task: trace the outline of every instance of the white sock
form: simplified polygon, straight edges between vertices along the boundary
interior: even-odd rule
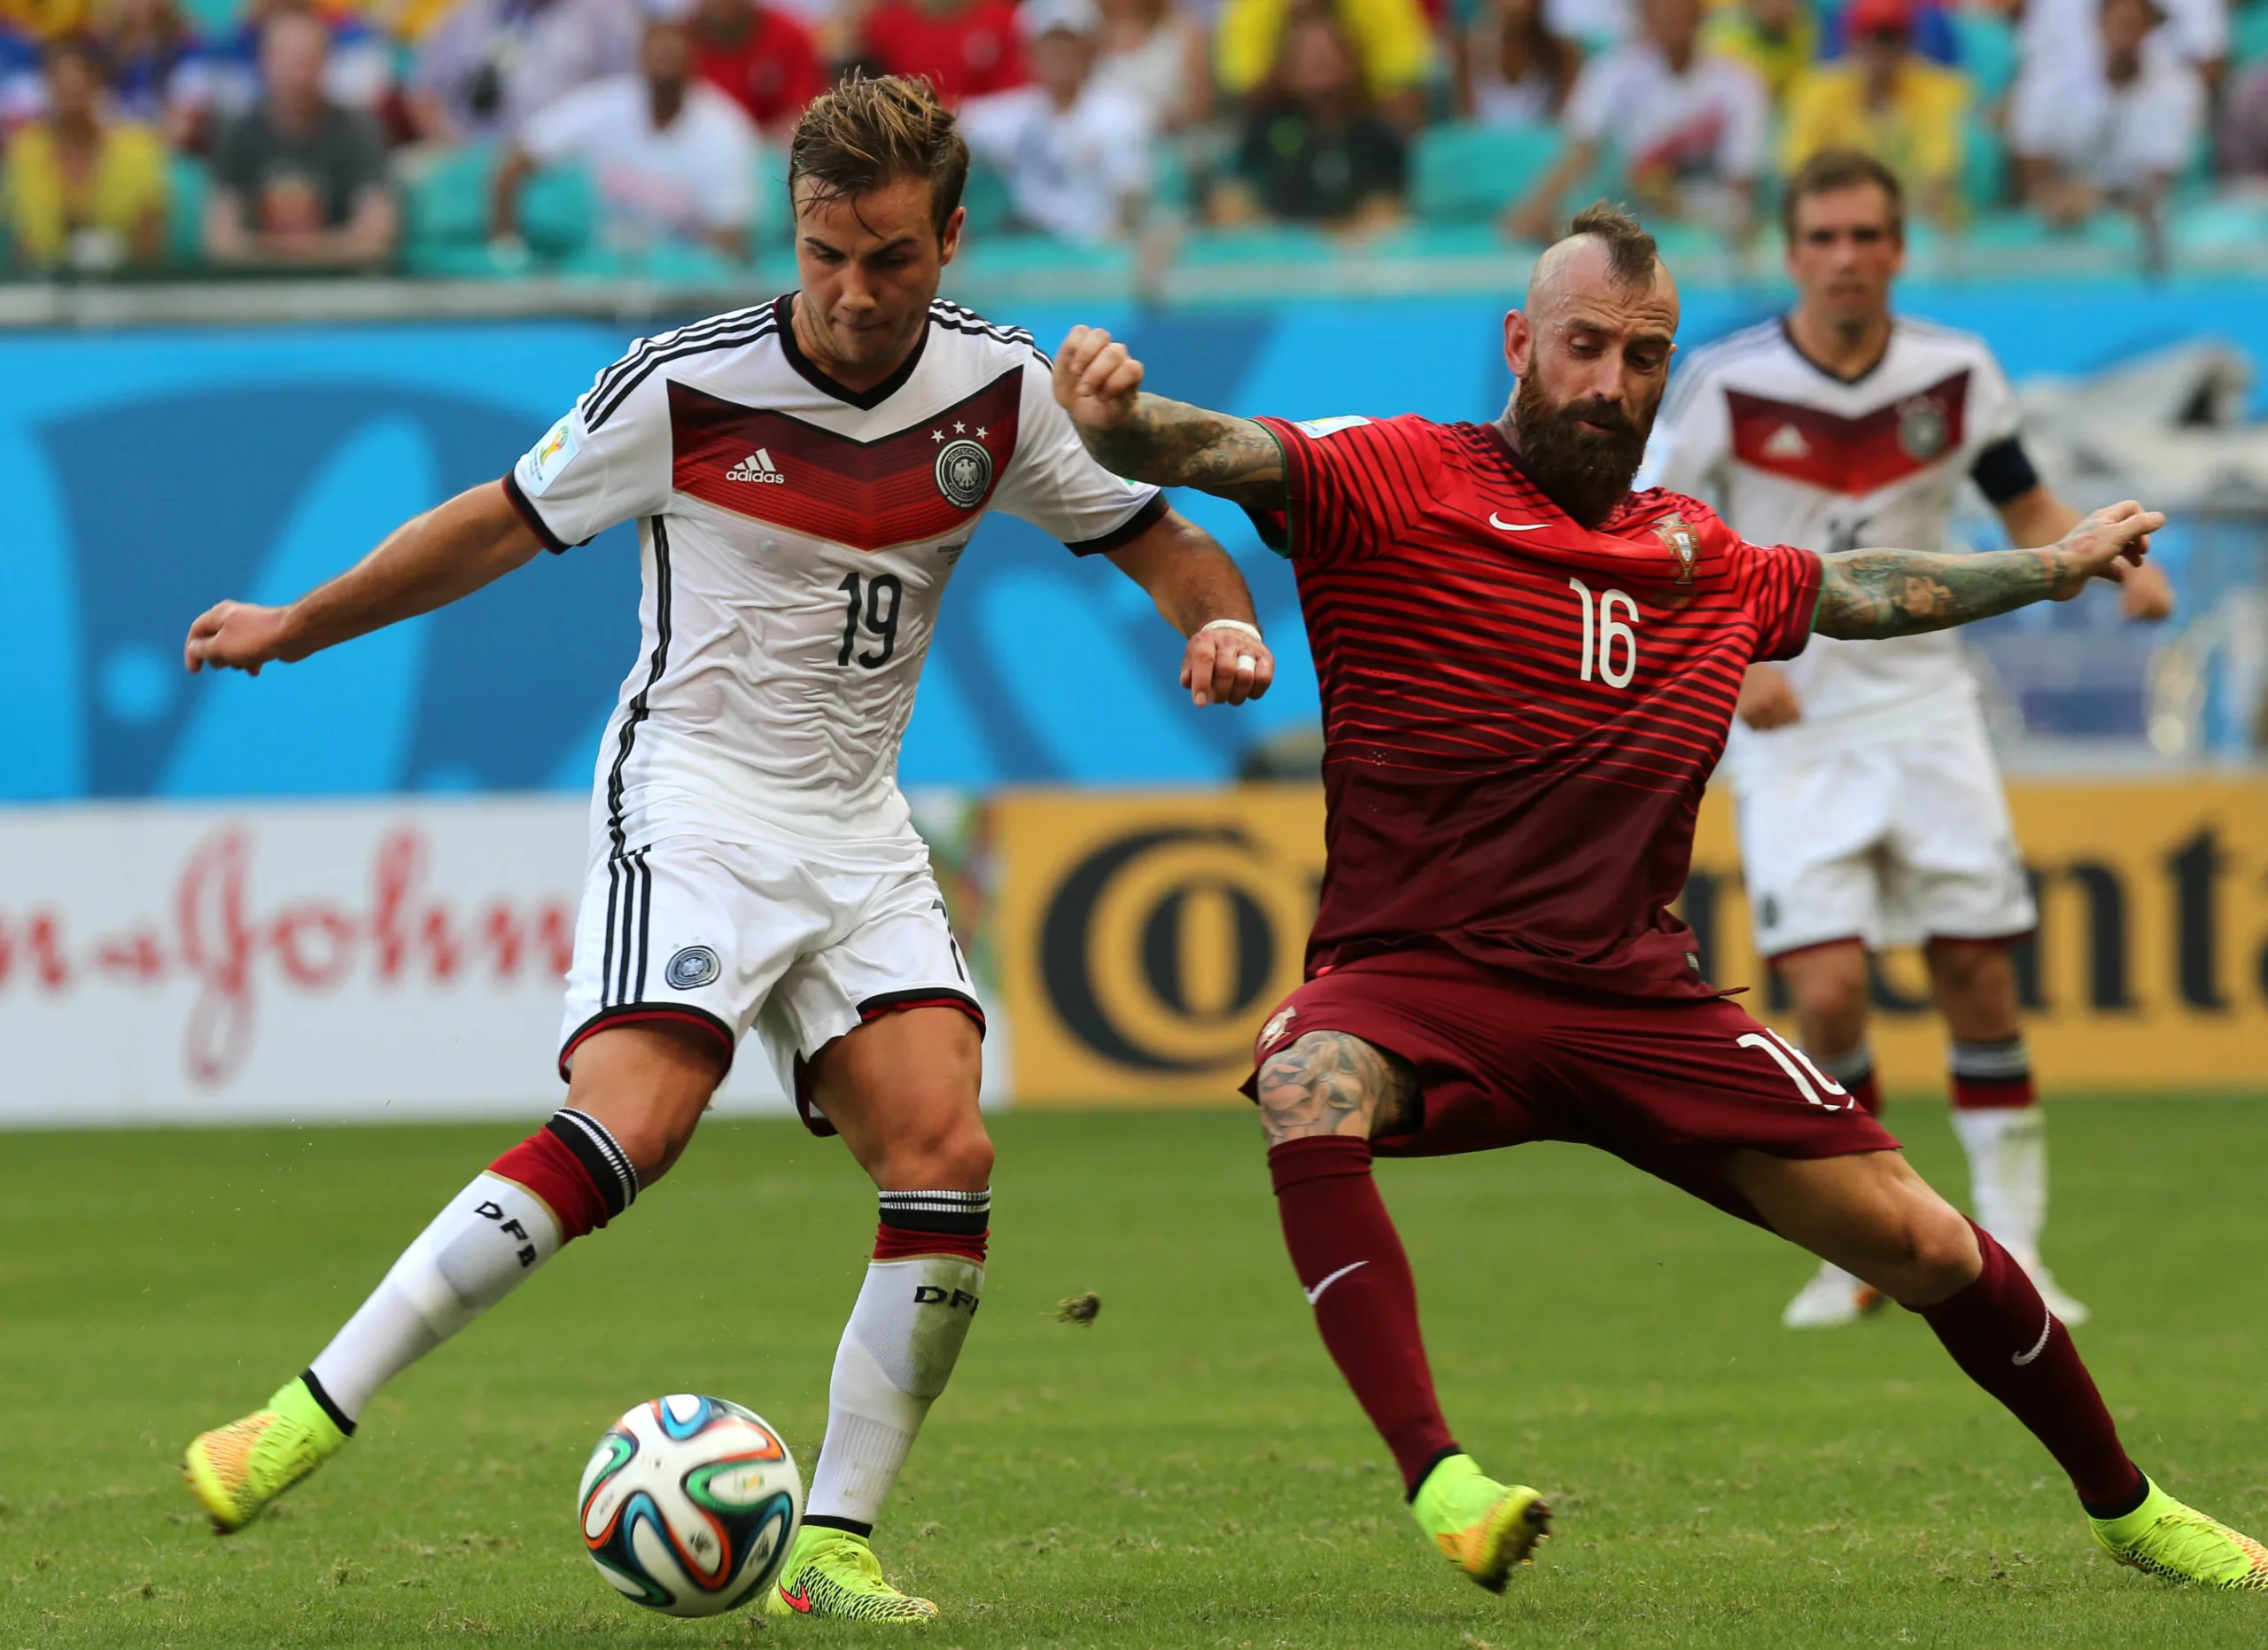
[[[1953,1125],[1966,1149],[1970,1171],[1975,1219],[2029,1270],[2039,1265],[2047,1198],[2045,1116],[2039,1107],[1953,1110]]]
[[[561,1233],[546,1204],[524,1187],[485,1171],[447,1206],[402,1254],[371,1296],[315,1360],[309,1371],[335,1415],[353,1423],[381,1385],[495,1304],[561,1248]]]
[[[866,1532],[875,1523],[934,1400],[945,1389],[982,1296],[984,1265],[963,1254],[938,1254],[873,1260],[838,1348],[830,1386],[828,1421],[806,1504],[806,1521]],[[990,1192],[972,1194],[883,1194],[883,1238],[899,1247],[919,1236],[890,1225],[894,1202],[916,1198],[953,1205],[958,1212],[942,1217],[983,1232],[989,1211]]]

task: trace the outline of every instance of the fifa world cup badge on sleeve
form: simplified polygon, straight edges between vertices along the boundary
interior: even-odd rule
[[[1360,416],[1342,416],[1315,420],[1297,422],[1295,426],[1311,438],[1321,439],[1340,431],[1368,424],[1371,421],[1368,417]]]
[[[560,419],[526,456],[524,490],[532,496],[541,496],[551,484],[576,457],[579,449],[570,415]]]

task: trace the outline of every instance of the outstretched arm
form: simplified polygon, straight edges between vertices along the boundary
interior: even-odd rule
[[[490,483],[467,491],[404,524],[353,568],[281,608],[224,601],[196,619],[184,646],[184,665],[192,673],[205,667],[241,669],[253,675],[268,662],[297,662],[318,650],[456,601],[528,562],[543,545],[513,505],[501,483]]]
[[[2123,583],[2129,568],[2140,565],[2150,533],[2163,525],[2164,516],[2129,500],[2088,515],[2054,543],[2040,548],[1955,556],[1876,548],[1822,556],[1825,572],[1813,626],[1815,633],[1845,639],[1882,638],[1948,628],[2044,600],[2070,600],[2094,577]]]
[[[1170,510],[1138,538],[1107,555],[1112,562],[1151,595],[1163,618],[1187,638],[1180,681],[1198,707],[1216,702],[1234,704],[1263,696],[1273,680],[1274,660],[1259,631],[1248,587],[1233,561],[1208,533]]]
[[[1054,359],[1054,391],[1091,454],[1107,469],[1125,478],[1163,486],[1189,486],[1241,504],[1262,509],[1286,507],[1284,457],[1274,439],[1253,422],[1141,392],[1143,367],[1103,329],[1073,328]]]
[[[2079,512],[2052,493],[2044,484],[2036,484],[2023,494],[1995,508],[2014,544],[2021,547],[2044,545],[2060,539],[2083,519]],[[2121,609],[2127,619],[2158,623],[2171,617],[2177,603],[2174,591],[2161,565],[2147,561],[2132,570],[2121,582]]]

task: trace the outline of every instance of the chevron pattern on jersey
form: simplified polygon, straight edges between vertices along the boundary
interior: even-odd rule
[[[743,517],[869,552],[947,535],[979,518],[1015,452],[1024,368],[1016,364],[960,401],[911,425],[865,442],[782,412],[744,406],[673,381],[668,386],[673,449],[673,486],[680,492]],[[773,462],[759,483],[746,465],[749,456],[761,452]]]

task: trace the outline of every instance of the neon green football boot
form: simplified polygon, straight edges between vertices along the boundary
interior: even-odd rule
[[[211,1518],[216,1533],[229,1534],[249,1523],[274,1499],[341,1448],[348,1437],[316,1402],[301,1378],[296,1378],[276,1392],[263,1408],[229,1425],[201,1435],[187,1448],[182,1466],[184,1480]]]
[[[2228,1590],[2268,1592],[2268,1547],[2177,1500],[2152,1482],[2141,1505],[2131,1513],[2113,1520],[2089,1519],[2095,1541],[2118,1563],[2174,1580]]]
[[[806,1525],[802,1529],[767,1602],[767,1614],[876,1623],[927,1623],[938,1617],[939,1607],[930,1600],[906,1595],[889,1584],[866,1538],[842,1529]]]
[[[1528,1560],[1533,1547],[1549,1533],[1550,1509],[1537,1490],[1525,1486],[1502,1484],[1485,1476],[1469,1455],[1456,1454],[1441,1460],[1427,1475],[1412,1503],[1412,1513],[1422,1532],[1452,1564],[1482,1587],[1495,1593],[1503,1591],[1511,1569]]]

